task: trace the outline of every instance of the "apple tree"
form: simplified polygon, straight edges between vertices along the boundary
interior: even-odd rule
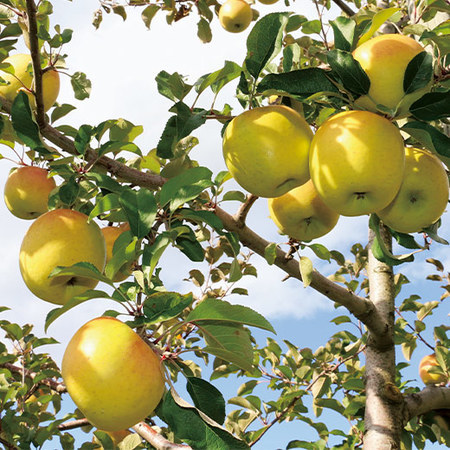
[[[255,4],[246,42],[246,58],[242,61],[228,61],[196,80],[162,70],[155,80],[159,93],[173,103],[169,111],[158,111],[168,117],[156,148],[146,152],[134,141],[146,131],[125,119],[114,119],[73,127],[69,121],[73,105],[56,103],[45,112],[45,76],[49,68],[70,76],[75,99],[88,98],[91,88],[86,68],[65,68],[65,45],[78,34],[53,22],[51,1],[1,0],[0,9],[1,90],[15,69],[5,58],[17,52],[17,44],[24,41],[31,56],[32,84],[16,91],[13,99],[1,97],[2,156],[19,164],[46,167],[58,182],[48,198],[48,209],[75,209],[100,225],[126,224],[103,271],[84,261],[54,268],[51,277],[88,278],[101,283],[49,311],[45,328],[78,305],[100,297],[110,299],[113,306],[103,314],[121,319],[138,332],[160,358],[167,390],[151,417],[144,417],[118,445],[111,434],[95,430],[97,442],[84,442],[80,448],[139,448],[246,449],[263,443],[266,432],[284,422],[310,427],[316,432],[316,440],[305,441],[301,436],[279,443],[287,448],[424,448],[430,441],[450,445],[449,339],[442,312],[450,291],[449,274],[432,252],[447,243],[440,219],[409,233],[386,226],[375,210],[364,214],[368,220],[368,242],[354,243],[345,254],[320,243],[286,236],[272,243],[263,236],[264,230],[251,229],[246,221],[259,197],[232,184],[232,168],[215,173],[190,153],[199,142],[195,132],[212,120],[223,135],[235,117],[270,104],[291,108],[316,133],[327,120],[344,111],[368,111],[395,128],[405,146],[428,150],[448,166],[450,145],[448,126],[450,98],[449,77],[449,4],[443,0],[411,1],[331,1],[289,2],[279,8],[280,12],[264,13],[263,5]],[[60,406],[68,394],[58,365],[38,348],[55,342],[52,338],[35,336],[32,326],[0,320],[5,339],[0,345],[0,442],[7,449],[44,447],[49,440],[65,449],[74,448],[73,429],[92,430],[92,424],[80,409],[63,415]],[[245,277],[258,277],[252,257],[254,253],[298,282],[298,289],[315,290],[334,304],[337,331],[316,350],[303,347],[301,342],[277,341],[273,326],[259,312],[239,304],[239,295],[252,295],[239,284]],[[394,34],[409,36],[423,46],[402,70],[400,87],[403,105],[388,105],[377,101],[371,88],[378,82],[353,51],[376,35]],[[165,15],[168,25],[197,14],[197,36],[208,46],[222,6],[217,1],[102,1],[94,15],[93,25],[98,28],[113,12],[126,20],[130,10],[138,9],[148,29],[155,15]],[[426,302],[417,295],[402,296],[402,288],[411,281],[401,271],[425,252],[432,271],[426,282],[442,286],[442,297]],[[424,371],[428,385],[422,388],[402,374],[409,363],[396,361],[398,348],[409,361],[417,346],[426,346],[435,356],[435,363]],[[171,267],[192,284],[189,292],[173,292],[164,287],[164,253],[174,248],[193,268]],[[236,394],[226,399],[213,383],[220,379],[241,381]],[[232,108],[223,88],[233,85],[239,106]],[[327,411],[340,416],[348,426],[335,427]],[[315,268],[325,260],[332,269],[328,276]],[[324,18],[333,7],[340,12],[331,20]],[[126,266],[129,271],[120,282],[116,275]],[[432,318],[438,323],[432,333],[427,328]],[[177,394],[178,386],[186,387],[187,395]],[[383,71],[394,79],[395,68]],[[214,102],[202,100],[212,91]],[[266,342],[254,337],[262,330]]]

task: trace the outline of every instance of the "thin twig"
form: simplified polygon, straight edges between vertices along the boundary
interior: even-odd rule
[[[340,7],[342,11],[350,17],[353,17],[356,13],[342,0],[332,0],[336,5]]]
[[[242,227],[245,225],[246,218],[252,206],[259,197],[252,194],[248,194],[245,201],[246,202],[242,203],[242,204],[236,213],[233,217],[237,224]]]
[[[152,428],[145,422],[140,422],[131,428],[137,432],[140,436],[158,450],[193,450],[190,446],[183,444],[176,444],[171,442],[166,439]]]
[[[62,431],[74,429],[84,427],[82,426],[87,426],[91,425],[89,421],[85,418],[81,419],[78,419],[66,422],[57,426],[58,430]]]

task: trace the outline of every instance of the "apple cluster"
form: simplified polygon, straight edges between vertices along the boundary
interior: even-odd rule
[[[300,241],[309,241],[324,235],[333,229],[340,216],[357,216],[376,213],[385,225],[398,232],[407,233],[419,232],[437,221],[445,211],[449,196],[449,183],[446,169],[438,157],[424,149],[405,147],[402,135],[394,120],[390,120],[379,113],[379,104],[396,112],[395,121],[407,115],[410,105],[430,87],[408,94],[402,90],[406,67],[413,57],[423,51],[423,47],[411,38],[401,35],[383,35],[370,39],[355,49],[354,55],[368,75],[371,83],[369,93],[355,101],[355,109],[337,112],[320,125],[314,135],[305,119],[295,110],[283,105],[270,105],[248,110],[233,119],[226,128],[223,140],[223,155],[229,171],[240,186],[254,195],[267,198],[271,217],[282,233]]]
[[[71,398],[92,424],[101,430],[112,433],[111,437],[115,440],[117,432],[123,437],[124,431],[150,415],[161,399],[164,392],[165,380],[160,363],[160,358],[141,337],[127,325],[115,318],[99,317],[88,322],[78,330],[69,343],[65,351],[62,364],[62,376]],[[54,304],[64,305],[72,298],[94,288],[99,282],[89,277],[53,274],[57,267],[69,267],[80,262],[92,264],[102,273],[107,263],[113,258],[115,244],[121,235],[129,230],[128,223],[100,228],[98,224],[79,211],[66,208],[48,210],[49,196],[58,187],[47,169],[33,165],[21,165],[10,172],[4,188],[4,200],[11,213],[21,219],[34,220],[23,239],[19,257],[20,272],[26,285],[31,292],[41,299]],[[29,96],[31,108],[35,109],[30,55],[12,55],[4,61],[13,67],[14,74],[6,73],[1,75],[8,83],[0,87],[0,96],[13,102],[19,90],[25,90]],[[51,69],[43,72],[43,87],[44,107],[46,111],[55,103],[59,90],[59,76],[56,70]],[[122,281],[131,275],[134,263],[125,263],[115,274],[112,281]],[[133,358],[124,359],[123,354],[132,354]]]

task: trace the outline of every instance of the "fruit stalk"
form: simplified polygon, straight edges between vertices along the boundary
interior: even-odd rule
[[[395,347],[393,343],[395,300],[394,276],[392,267],[376,259],[371,250],[372,243],[374,239],[374,232],[369,229],[369,246],[368,275],[370,294],[370,300],[378,314],[386,325],[386,333],[391,337],[389,345],[380,347],[377,343],[378,339],[374,330],[370,330],[365,354],[366,362],[366,374],[365,379],[366,397],[364,446],[365,450],[400,448],[400,439],[402,424],[400,411],[403,404],[403,398],[400,392],[395,386]],[[382,238],[387,248],[392,248],[392,239],[385,227],[382,231]]]

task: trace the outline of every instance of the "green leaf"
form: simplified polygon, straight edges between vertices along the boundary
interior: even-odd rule
[[[82,294],[72,297],[63,307],[53,309],[47,314],[45,322],[45,329],[46,333],[51,324],[64,313],[70,310],[76,306],[80,304],[93,299],[104,298],[115,300],[110,295],[103,291],[97,290],[88,290]]]
[[[148,324],[156,323],[174,318],[180,314],[183,310],[191,305],[193,301],[193,297],[191,293],[184,295],[182,295],[176,292],[157,292],[147,297],[143,304],[143,309],[145,316],[145,323]]]
[[[191,261],[198,262],[202,262],[205,257],[205,253],[203,248],[197,239],[195,234],[192,229],[188,228],[188,233],[183,234],[179,236],[175,239],[176,244],[180,249]]]
[[[142,19],[145,25],[149,30],[150,28],[152,19],[153,19],[156,14],[160,9],[160,6],[159,6],[155,4],[150,4],[142,11],[141,16]]]
[[[113,255],[107,264],[104,271],[106,276],[113,280],[120,270],[131,270],[131,268],[126,266],[136,260],[139,241],[137,237],[133,236],[130,231],[125,231],[115,241],[113,248]]]
[[[157,212],[157,204],[153,193],[146,189],[141,189],[138,191],[127,189],[122,192],[119,198],[119,201],[123,208],[127,217],[132,233],[140,239],[146,236],[149,232],[155,220]]]
[[[260,328],[275,333],[275,331],[270,323],[261,315],[248,307],[240,305],[233,305],[225,301],[212,298],[207,298],[197,305],[197,307],[187,315],[186,321],[198,323],[202,321],[218,321],[239,324]]]
[[[363,34],[360,38],[358,42],[358,46],[365,42],[369,40],[380,27],[390,18],[401,9],[393,7],[391,8],[386,8],[376,13],[374,17],[372,18],[372,22],[370,27],[367,32]]]
[[[424,121],[429,122],[446,118],[450,116],[450,90],[445,92],[432,92],[424,94],[421,98],[414,102],[409,109],[413,116],[418,119]]]
[[[91,82],[87,78],[85,74],[80,72],[75,72],[71,77],[71,82],[75,97],[78,100],[83,100],[89,98],[91,90]]]
[[[326,92],[339,93],[338,88],[330,80],[325,70],[318,68],[308,68],[306,69],[296,70],[289,72],[277,74],[269,74],[262,79],[257,88],[257,93],[266,93],[273,90],[278,91],[297,96],[309,97],[320,92]]]
[[[332,70],[339,78],[342,82],[343,86],[349,91],[359,95],[364,95],[369,92],[370,84],[370,80],[368,76],[362,68],[359,62],[354,59],[352,53],[336,49],[328,52],[327,55],[327,60]]]
[[[96,268],[93,264],[86,262],[80,262],[68,267],[57,266],[50,274],[48,278],[52,278],[61,276],[65,276],[85,278],[96,280],[100,282],[103,282],[113,287],[113,283]]]
[[[159,93],[164,96],[175,102],[178,100],[182,100],[188,94],[192,87],[191,85],[187,85],[184,81],[184,77],[177,73],[170,74],[165,71],[160,71],[156,77],[157,88]]]
[[[183,208],[177,211],[181,218],[189,220],[198,223],[205,223],[211,227],[220,234],[222,234],[223,224],[219,217],[211,211],[207,211],[199,210],[199,211],[186,208]]]
[[[355,36],[356,22],[352,19],[342,16],[340,16],[335,19],[329,22],[333,29],[334,37],[334,44],[335,48],[341,50],[351,52],[353,49],[353,44]]]
[[[74,140],[74,144],[79,154],[84,155],[90,143],[94,133],[94,128],[89,125],[81,125]]]
[[[321,21],[317,19],[309,21],[307,21],[302,24],[301,31],[306,34],[318,34],[321,32],[322,26]]]
[[[74,204],[78,197],[80,193],[80,185],[78,181],[78,175],[73,175],[68,181],[60,185],[58,192],[59,197],[62,202],[69,207]]]
[[[159,260],[164,252],[171,242],[170,235],[167,231],[157,236],[153,244],[144,246],[142,261],[143,271],[146,278],[149,283],[151,282],[151,278],[153,274],[155,268]]]
[[[433,77],[433,59],[432,55],[425,51],[423,51],[415,56],[408,64],[405,73],[403,83],[403,89],[406,95],[407,94],[411,93],[428,85]]]
[[[213,185],[211,179],[212,173],[208,168],[202,167],[196,167],[187,170],[166,182],[161,189],[159,197],[160,206],[164,206],[170,202],[170,210],[174,211],[185,203],[196,198],[203,190]]]
[[[124,143],[130,143],[134,141],[137,137],[143,133],[143,125],[135,125],[129,121],[121,118],[114,121],[113,122],[109,130],[109,137],[111,141],[118,141]]]
[[[314,271],[313,265],[310,259],[306,257],[302,256],[301,255],[299,262],[299,266],[302,279],[304,288],[305,287],[307,287],[311,284],[313,271]]]
[[[231,264],[229,276],[228,281],[231,283],[235,282],[242,278],[242,273],[238,260],[234,258]]]
[[[331,253],[324,245],[316,243],[314,244],[308,244],[307,247],[308,247],[314,252],[316,256],[323,260],[325,260],[329,262],[331,261]]]
[[[239,77],[242,70],[241,66],[231,61],[225,61],[224,67],[221,69],[214,72],[201,77],[197,81],[194,86],[197,93],[200,94],[209,87],[211,87],[212,91],[217,94],[226,84],[235,79]]]
[[[96,203],[89,216],[89,221],[98,216],[102,216],[104,213],[120,209],[121,205],[119,199],[119,195],[115,193],[105,195],[104,197],[97,197]]]
[[[63,104],[54,108],[51,113],[51,122],[53,123],[57,120],[65,116],[71,112],[72,111],[76,109],[73,105],[67,104]]]
[[[250,74],[256,79],[258,78],[260,73],[272,59],[278,55],[282,48],[282,41],[284,30],[288,22],[289,17],[289,13],[272,13],[266,15],[256,22],[247,39],[247,55],[244,64]]]
[[[274,243],[270,243],[265,247],[264,252],[264,257],[269,265],[273,265],[276,259],[277,247],[278,246]]]
[[[39,150],[44,148],[40,137],[39,128],[35,121],[34,121],[30,106],[28,97],[24,92],[20,91],[17,95],[11,107],[11,117],[14,130],[19,138],[24,142],[24,144],[32,149]]]
[[[225,405],[225,401],[221,393],[217,388],[207,381],[197,377],[188,377],[186,388],[192,399],[196,408],[197,408],[209,417],[219,424],[223,424],[226,416]]]
[[[202,42],[204,43],[208,43],[212,40],[212,35],[211,28],[209,22],[204,18],[202,16],[197,24],[197,35]]]
[[[235,437],[217,423],[210,419],[197,409],[188,404],[184,401],[172,390],[167,392],[156,410],[157,415],[166,423],[174,433],[175,437],[188,444],[195,450],[240,450],[249,449],[248,445]]]

